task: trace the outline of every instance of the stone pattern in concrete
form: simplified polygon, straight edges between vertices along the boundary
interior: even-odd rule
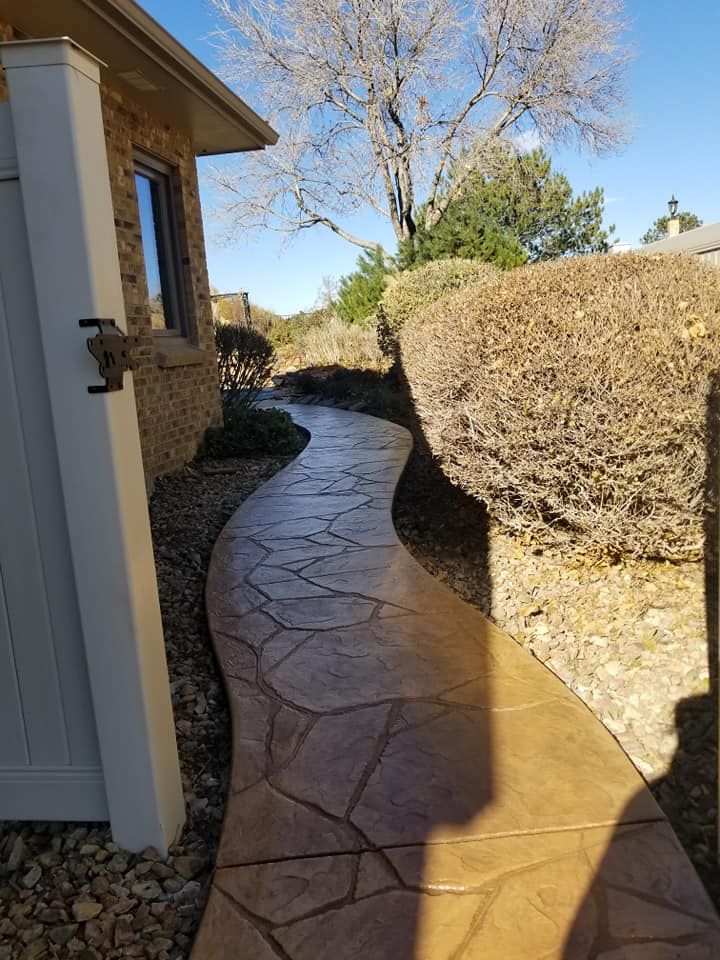
[[[211,895],[192,960],[227,960],[237,957],[295,960],[580,960],[699,960],[720,955],[720,929],[715,912],[675,836],[631,764],[611,736],[555,676],[418,566],[397,541],[391,518],[392,495],[410,448],[409,434],[397,425],[340,410],[301,407],[290,410],[313,437],[303,453],[241,506],[217,541],[207,585],[208,615],[215,648],[226,681],[234,723],[233,777]]]

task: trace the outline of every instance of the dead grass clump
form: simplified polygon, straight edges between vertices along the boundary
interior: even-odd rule
[[[491,513],[511,530],[588,555],[691,559],[702,557],[708,398],[720,360],[720,271],[691,256],[628,254],[581,257],[521,268],[448,297],[408,321],[400,334],[403,364],[428,440],[450,478],[488,503]]]
[[[379,349],[375,329],[367,326],[347,323],[332,315],[325,322],[306,331],[300,341],[298,352],[304,362],[310,366],[323,366],[338,365],[350,368],[362,368],[379,369],[383,367],[384,361]]]

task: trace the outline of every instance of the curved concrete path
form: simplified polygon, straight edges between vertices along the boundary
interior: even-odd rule
[[[215,648],[227,685],[235,732],[232,781],[212,891],[192,960],[551,960],[711,960],[720,956],[718,917],[663,815],[619,746],[587,709],[546,669],[418,566],[399,543],[391,521],[391,498],[412,443],[405,429],[377,419],[334,409],[302,406],[288,408],[313,437],[303,453],[244,503],[225,528],[215,547],[207,587],[208,615]]]

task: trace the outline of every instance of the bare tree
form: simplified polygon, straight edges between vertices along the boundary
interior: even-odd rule
[[[622,102],[622,84],[629,52],[621,45],[624,0],[249,0],[211,0],[223,19],[219,36],[229,79],[246,95],[251,91],[282,136],[277,146],[261,154],[248,155],[236,166],[215,172],[216,183],[228,194],[227,212],[234,228],[271,227],[292,233],[321,224],[358,246],[372,250],[379,244],[348,232],[340,221],[368,206],[389,219],[399,243],[415,235],[417,210],[423,205],[426,228],[434,227],[472,172],[489,169],[502,146],[530,132],[545,143],[576,141],[594,151],[610,148],[622,140],[622,126],[614,119]]]

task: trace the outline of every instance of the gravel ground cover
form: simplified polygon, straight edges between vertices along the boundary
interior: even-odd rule
[[[230,753],[230,729],[225,699],[209,645],[203,599],[206,570],[216,537],[239,503],[287,462],[289,457],[251,460],[197,461],[178,474],[157,480],[150,507],[160,596],[188,821],[180,841],[163,860],[151,848],[136,856],[113,844],[107,824],[0,823],[0,960],[35,960],[42,957],[99,960],[130,957],[171,960],[187,957],[204,905],[223,814]]]

